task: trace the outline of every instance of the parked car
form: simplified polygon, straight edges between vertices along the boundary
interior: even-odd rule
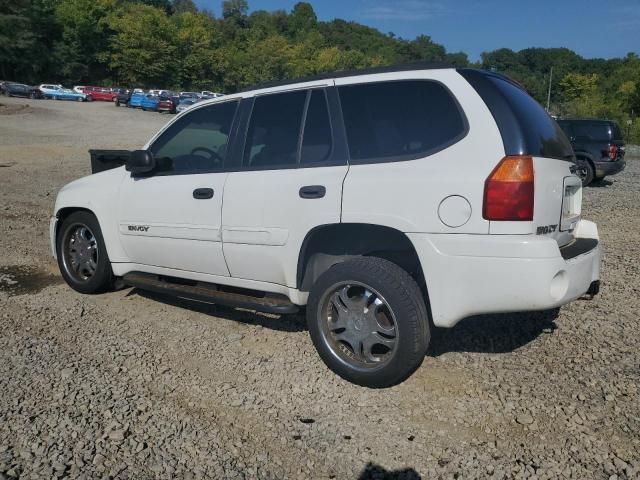
[[[148,94],[142,99],[141,106],[142,110],[147,111],[158,111],[158,105],[160,100],[160,96],[152,94]]]
[[[118,93],[117,91],[117,96],[115,97],[114,102],[115,106],[118,107],[122,105],[127,106],[128,106],[130,99],[132,95],[132,91],[128,89],[121,89]]]
[[[84,88],[84,93],[93,100],[98,101],[114,101],[118,94],[109,88],[92,86],[88,86]]]
[[[625,154],[625,145],[620,128],[614,121],[593,119],[561,119],[558,123],[570,139],[577,161],[581,168],[578,173],[582,180],[583,186],[588,186],[593,180],[601,180],[607,176],[614,175],[623,171],[626,165],[624,158]]]
[[[43,84],[38,87],[41,92],[44,98],[59,100],[91,101],[92,97],[83,93],[78,93],[70,89],[66,89],[59,85]]]
[[[160,112],[176,113],[180,97],[175,94],[173,95],[164,95],[160,96],[157,109]]]
[[[134,92],[129,99],[127,106],[131,108],[141,108],[142,106],[142,102],[146,97],[147,94],[143,92],[135,92],[134,90]]]
[[[202,98],[210,99],[211,98],[217,98],[225,95],[223,94],[210,91],[201,91],[200,96]]]
[[[179,102],[176,108],[176,113],[180,113],[195,104],[199,102],[201,100],[198,98],[184,98],[179,101]]]
[[[77,180],[59,191],[50,225],[51,244],[65,281],[78,292],[92,293],[109,289],[115,277],[123,284],[190,299],[285,314],[305,306],[310,337],[327,366],[349,381],[371,387],[386,387],[403,381],[422,363],[430,341],[430,326],[451,327],[464,318],[478,314],[551,309],[588,294],[595,295],[599,287],[600,248],[596,224],[581,218],[581,184],[570,143],[558,125],[521,87],[504,76],[483,70],[421,67],[413,65],[344,72],[262,87],[199,103],[172,120],[140,150],[127,153],[92,151],[95,175]]]
[[[84,93],[85,86],[75,86],[71,89],[77,93]]]
[[[199,93],[195,92],[180,92],[179,95],[181,99],[188,98],[197,98],[199,97]]]
[[[30,86],[23,84],[7,82],[3,86],[2,91],[3,95],[11,97],[21,97],[25,98],[38,99],[42,98],[42,92],[36,87]]]
[[[147,92],[150,94],[158,96],[163,95],[167,95],[171,93],[172,92],[168,90],[158,89],[152,89]]]

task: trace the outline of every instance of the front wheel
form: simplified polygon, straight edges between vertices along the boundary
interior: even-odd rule
[[[364,257],[346,261],[333,266],[319,277],[311,290],[307,307],[307,321],[312,340],[321,358],[329,368],[346,380],[359,385],[374,388],[381,388],[393,386],[408,378],[421,364],[426,353],[430,338],[428,315],[423,295],[415,281],[405,270],[386,260],[372,257]]]
[[[113,281],[111,266],[98,222],[94,215],[85,211],[79,211],[71,214],[63,221],[58,230],[56,249],[58,264],[62,275],[68,285],[78,292],[88,294],[103,292],[111,288]]]

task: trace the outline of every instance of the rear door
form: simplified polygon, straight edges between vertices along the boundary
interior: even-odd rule
[[[222,229],[224,254],[231,276],[295,287],[298,257],[305,235],[317,225],[340,223],[342,184],[348,169],[345,144],[340,140],[338,120],[334,115],[337,98],[335,92],[324,84],[315,83],[298,90],[261,94],[243,101],[246,117],[240,127],[246,132],[244,144],[240,143],[237,155],[239,171],[229,173],[225,187]]]

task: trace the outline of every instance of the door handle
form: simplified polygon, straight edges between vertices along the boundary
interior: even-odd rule
[[[193,198],[196,199],[209,199],[213,197],[214,195],[214,190],[211,188],[198,188],[193,191]]]
[[[326,188],[321,185],[311,185],[309,186],[304,186],[300,188],[299,192],[299,196],[304,199],[310,199],[323,198],[326,193]]]

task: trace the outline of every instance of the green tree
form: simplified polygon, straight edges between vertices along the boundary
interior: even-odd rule
[[[109,65],[118,81],[131,86],[142,86],[149,87],[172,86],[177,83],[176,61],[176,26],[162,10],[142,4],[131,4],[107,17],[106,23],[113,34],[110,38],[109,48],[99,56]]]

